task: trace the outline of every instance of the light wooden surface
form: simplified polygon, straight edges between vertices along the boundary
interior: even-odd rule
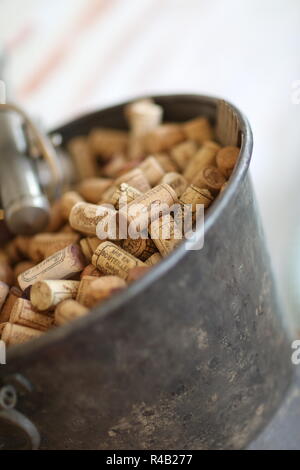
[[[253,128],[255,145],[251,169],[267,236],[281,291],[286,296],[288,285],[288,265],[292,260],[291,247],[294,242],[295,225],[300,221],[299,189],[300,155],[300,105],[292,102],[292,83],[300,78],[300,0],[47,0],[2,0],[0,6],[0,36],[9,56],[9,67],[16,96],[25,107],[35,115],[40,115],[48,128],[83,112],[119,101],[134,95],[166,92],[195,92],[222,96],[230,100],[245,112]]]

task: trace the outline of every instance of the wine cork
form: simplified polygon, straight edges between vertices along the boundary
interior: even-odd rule
[[[60,199],[57,199],[52,205],[50,211],[49,221],[44,231],[49,233],[58,231],[63,225],[65,222],[65,220],[62,215],[61,208],[61,203]]]
[[[101,175],[109,179],[114,179],[119,176],[126,166],[127,160],[123,154],[117,154],[109,161],[103,166],[101,168]]]
[[[72,138],[69,142],[67,148],[72,158],[80,180],[81,179],[92,177],[96,175],[97,171],[97,167],[95,159],[91,151],[86,137],[78,136],[79,137]]]
[[[53,242],[47,247],[45,247],[43,259],[51,256],[61,250],[65,248],[69,245],[71,244],[72,240],[64,240],[66,241],[60,240],[62,241]]]
[[[155,160],[156,159],[163,169],[165,173],[172,172],[176,172],[180,169],[179,168],[175,161],[166,153],[156,153],[155,155],[154,153]]]
[[[103,242],[103,240],[100,240],[96,237],[88,237],[80,240],[80,243],[81,249],[84,255],[88,261],[91,261],[92,256],[99,244]]]
[[[34,262],[38,262],[42,261],[45,257],[49,256],[49,250],[52,249],[52,254],[66,247],[71,244],[74,244],[78,242],[80,237],[78,233],[73,232],[71,233],[40,233],[32,237],[28,249],[28,255]]]
[[[20,252],[15,242],[15,239],[14,239],[10,241],[5,245],[5,252],[8,258],[9,263],[14,264],[19,262],[23,260],[24,257],[23,256]],[[1,260],[0,262],[1,264]]]
[[[87,290],[87,294],[85,298],[85,306],[91,308],[110,297],[112,295],[118,292],[126,287],[126,282],[121,278],[117,276],[110,275],[106,276],[92,280],[92,282],[88,285]]]
[[[55,325],[60,326],[65,324],[80,317],[84,316],[88,313],[88,309],[76,301],[72,299],[68,299],[61,302],[56,308],[54,316],[54,321]]]
[[[176,124],[163,124],[158,127],[152,131],[147,134],[144,138],[145,151],[151,154],[168,150],[177,144],[185,139],[185,136],[180,125]]]
[[[194,185],[190,185],[186,190],[181,196],[179,200],[181,204],[191,204],[195,206],[197,205],[195,204],[203,204],[205,209],[209,207],[209,206],[213,201],[213,197],[210,192],[210,191],[206,189],[200,188]]]
[[[31,237],[27,236],[22,236],[18,235],[20,236],[15,237],[14,242],[16,248],[20,254],[24,257],[28,258],[28,254],[29,246],[31,242]]]
[[[180,197],[180,195],[184,192],[187,187],[188,184],[184,176],[176,172],[172,172],[165,174],[161,181],[162,184],[168,184],[175,191],[177,196]]]
[[[142,170],[146,177],[152,187],[156,185],[161,180],[165,173],[164,169],[162,167],[155,157],[151,156],[148,156],[138,167]]]
[[[18,280],[20,286],[22,290],[38,281],[51,279],[51,280],[71,278],[75,274],[83,270],[86,264],[84,257],[80,249],[77,245],[72,244],[56,253],[30,269],[19,275]]]
[[[99,200],[97,204],[99,205],[109,203],[107,204],[111,204],[112,198],[115,192],[118,188],[115,184],[114,184],[107,188],[102,195],[101,199]]]
[[[153,266],[162,260],[162,257],[158,251],[157,253],[155,253],[145,261],[145,264],[149,266]]]
[[[81,273],[80,275],[80,279],[81,279],[85,276],[89,276],[100,277],[104,275],[96,268],[96,267],[91,264],[88,264]]]
[[[156,128],[161,123],[163,112],[162,107],[156,104],[151,100],[139,100],[127,106],[125,112],[127,118],[129,122],[130,130],[130,136],[128,153],[129,159],[135,158],[140,155],[143,155],[144,151],[143,137],[149,132]]]
[[[89,178],[82,181],[78,186],[78,192],[86,202],[97,204],[101,198],[103,193],[112,185],[112,180],[107,178]]]
[[[129,104],[125,108],[125,114],[130,126],[130,132],[136,136],[143,136],[160,125],[162,120],[163,112],[163,108],[152,100],[148,99],[141,99]]]
[[[121,191],[120,187],[115,187],[115,189],[112,195],[111,194],[110,203],[111,204],[116,208],[117,208],[120,196],[121,196]],[[122,183],[123,185],[127,183]]]
[[[76,233],[69,224],[68,222],[66,223],[65,223],[63,227],[60,229],[60,233],[72,233],[72,234]]]
[[[153,242],[150,238],[140,238],[134,239],[128,238],[123,241],[122,246],[123,249],[142,261],[146,260],[156,252],[157,252],[157,248]]]
[[[5,250],[0,248],[0,263],[3,262],[7,263],[8,265],[10,261],[9,258],[8,254],[4,251]]]
[[[144,266],[144,263],[137,258],[123,250],[123,249],[108,241],[101,244],[96,250],[92,258],[93,265],[97,267],[100,271],[108,275],[116,275],[126,280],[130,269],[136,266]]]
[[[61,205],[60,203],[61,211],[62,215],[65,220],[69,220],[70,213],[75,204],[79,202],[83,202],[83,198],[80,195],[80,194],[75,191],[68,191],[63,194],[61,198]]]
[[[191,206],[191,219],[188,224],[188,222],[186,218],[184,229],[185,231],[191,229],[191,224],[195,222],[197,213],[197,205],[203,204],[204,209],[208,208],[213,201],[213,197],[209,190],[198,187],[194,185],[190,185],[186,190],[181,196],[178,201],[183,205],[183,209],[185,205]],[[182,218],[187,214],[183,210]]]
[[[183,124],[183,130],[187,138],[193,140],[201,145],[206,141],[213,140],[214,136],[213,129],[208,119],[204,117],[198,117],[188,121]]]
[[[35,262],[31,261],[21,261],[23,262],[19,262],[14,268],[14,277],[17,279],[20,274],[36,265],[35,264]]]
[[[196,174],[200,172],[201,169],[207,166],[215,164],[216,153],[220,150],[220,146],[216,143],[212,141],[208,141],[203,145],[190,161],[185,170],[183,174],[188,181],[192,181]]]
[[[122,169],[120,170],[118,175],[116,176],[118,177],[131,171],[134,169],[136,169],[138,166],[142,161],[144,157],[145,156],[143,156],[130,160],[126,160],[126,161]]]
[[[5,283],[9,285],[12,285],[14,282],[14,275],[12,269],[8,263],[3,261],[1,262],[0,263],[0,281]]]
[[[194,141],[190,140],[181,143],[177,145],[171,149],[170,154],[173,160],[174,160],[181,171],[184,171],[190,161],[197,151],[197,145]]]
[[[123,174],[118,178],[116,180],[114,185],[118,187],[121,183],[126,183],[130,186],[134,187],[135,188],[141,192],[144,193],[150,189],[150,185],[146,177],[143,172],[140,168],[136,168],[124,174]]]
[[[0,313],[3,306],[9,292],[9,286],[3,282],[1,280],[0,283]],[[1,312],[0,314],[0,319],[1,317]]]
[[[213,195],[217,195],[222,186],[226,182],[225,178],[218,168],[212,166],[208,166],[201,169],[197,174],[192,181],[194,185],[199,187],[208,189]]]
[[[89,307],[89,301],[88,294],[89,296],[89,291],[88,289],[90,284],[95,280],[94,276],[88,275],[90,276],[82,276],[78,289],[76,297],[76,301],[83,305],[87,307]]]
[[[56,305],[62,301],[67,299],[76,297],[80,282],[71,280],[46,280],[42,281],[39,281],[33,284],[30,293],[30,299],[33,306],[35,308],[39,311],[43,311],[53,309]]]
[[[25,299],[19,298],[15,303],[12,309],[9,321],[11,323],[21,325],[27,327],[33,328],[41,331],[45,331],[49,329],[53,325],[54,321],[54,317],[51,315],[46,313],[42,314],[35,311],[30,301]]]
[[[149,225],[151,217],[155,216],[155,212],[158,212],[158,205],[162,204],[166,207],[170,207],[177,202],[177,196],[174,190],[168,184],[160,184],[134,200],[127,207],[119,209],[119,219],[123,218],[125,224],[138,220],[142,230]],[[154,210],[154,206],[157,208]]]
[[[127,154],[129,159],[134,160],[137,158],[142,158],[146,154],[145,150],[144,141],[143,137],[140,136],[130,135],[128,150],[128,154]]]
[[[9,291],[8,295],[0,313],[0,323],[8,322],[13,306],[17,299],[21,297],[22,296],[22,292],[19,288],[15,287],[12,287]]]
[[[112,215],[117,212],[103,205],[96,205],[88,203],[81,202],[76,204],[72,209],[69,220],[71,227],[76,230],[82,233],[89,235],[96,235],[97,224],[101,220],[108,215]]]
[[[130,186],[126,183],[121,183],[119,188],[117,188],[111,198],[111,203],[116,207],[114,208],[119,209],[124,206],[127,205],[134,200],[139,196],[142,194],[139,190]]]
[[[137,267],[130,269],[127,282],[129,283],[134,282],[142,277],[150,270],[151,270],[151,266],[145,266],[141,267]]]
[[[10,323],[6,323],[3,329],[1,338],[6,344],[8,346],[24,343],[41,336],[43,333],[43,331],[24,326],[16,324]]]
[[[228,179],[230,176],[235,166],[238,157],[241,150],[237,147],[231,146],[227,146],[218,151],[218,152],[216,156],[216,162],[219,169],[224,176]]]
[[[114,129],[102,128],[94,128],[90,133],[88,137],[88,144],[91,152],[95,155],[102,157],[102,159],[110,159],[114,155],[120,153],[126,153],[128,144],[128,132]]]
[[[168,255],[172,251],[182,242],[182,231],[178,227],[172,216],[167,214],[152,222],[149,228],[149,232],[153,241],[160,253],[163,257]]]

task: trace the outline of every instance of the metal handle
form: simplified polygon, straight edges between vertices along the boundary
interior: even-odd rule
[[[36,427],[25,415],[14,409],[0,411],[0,450],[38,450],[40,443],[40,435]]]
[[[0,390],[0,450],[38,450],[40,443],[40,435],[38,429],[32,421],[23,414],[15,409],[17,402],[17,391],[15,385],[21,393],[30,391],[30,385],[25,378],[17,374],[18,375],[13,376],[11,381],[14,385],[8,384],[3,386]]]
[[[19,118],[15,113],[7,112],[0,112],[0,195],[1,200],[5,214],[5,219],[8,226],[13,233],[27,235],[33,234],[43,229],[48,222],[49,212],[49,204],[47,199],[43,193],[38,181],[33,162],[26,154],[27,150],[27,146],[23,129]]]
[[[58,185],[61,180],[61,174],[58,165],[55,151],[49,139],[41,133],[27,114],[24,110],[15,104],[11,103],[0,103],[0,111],[11,111],[16,113],[20,115],[28,128],[30,132],[33,139],[34,139],[40,150],[41,155],[45,160],[49,166],[50,171],[51,171],[54,184]]]

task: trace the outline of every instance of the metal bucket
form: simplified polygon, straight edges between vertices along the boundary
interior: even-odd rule
[[[226,190],[215,201],[206,217],[204,249],[196,251],[186,251],[184,243],[143,278],[84,318],[22,346],[13,347],[8,351],[7,365],[0,366],[1,382],[15,386],[19,400],[16,407],[0,412],[0,426],[6,437],[5,447],[38,447],[46,449],[236,449],[245,447],[267,422],[280,404],[291,377],[290,345],[281,321],[268,256],[250,181],[247,172],[252,150],[252,135],[247,121],[236,108],[229,106],[236,123],[241,144],[241,157]],[[219,100],[195,95],[154,96],[163,107],[166,121],[183,121],[198,115],[206,115],[214,122],[217,116]],[[125,126],[121,104],[81,118],[59,129],[65,142],[73,136],[84,134],[97,125],[121,128]]]

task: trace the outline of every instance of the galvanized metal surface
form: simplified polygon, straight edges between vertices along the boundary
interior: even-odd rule
[[[19,371],[34,385],[34,391],[20,402],[20,409],[39,429],[43,449],[177,449],[243,448],[269,420],[279,405],[290,381],[291,372],[289,343],[282,325],[267,253],[250,182],[246,175],[252,149],[252,137],[248,124],[237,110],[242,136],[242,155],[228,188],[210,210],[207,218],[204,249],[197,251],[186,251],[184,244],[142,279],[85,318],[50,333],[30,344],[10,349],[6,366],[0,369],[1,376]],[[182,95],[156,98],[164,107],[167,120],[185,120],[200,114],[215,117],[217,100],[204,97]],[[65,138],[87,131],[95,125],[123,127],[122,105],[83,118],[61,129]]]

